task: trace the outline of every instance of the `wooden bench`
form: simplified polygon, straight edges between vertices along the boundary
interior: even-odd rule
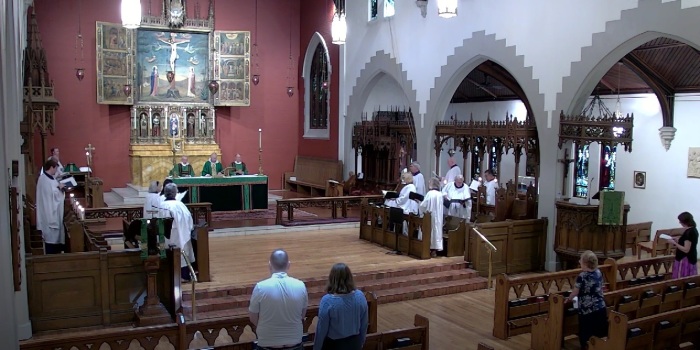
[[[696,349],[700,344],[700,305],[698,305],[631,320],[624,314],[614,311],[610,312],[609,319],[608,338],[604,339],[593,337],[589,340],[589,350],[628,349],[667,349],[678,348],[681,343],[692,342]]]
[[[474,203],[472,217],[476,218],[482,215],[490,217],[492,221],[502,221],[510,219],[515,220],[532,219],[536,219],[537,195],[537,188],[533,186],[528,187],[526,194],[521,199],[518,193],[517,187],[511,180],[503,187],[496,188],[495,204],[491,205],[486,204],[486,187],[482,185],[478,188],[476,196],[473,200]]]
[[[638,248],[637,247],[638,244],[644,242],[649,242],[651,236],[652,222],[641,222],[643,223],[627,224],[626,229],[626,248],[630,248],[632,252],[632,255],[637,255]]]
[[[503,340],[515,335],[531,332],[531,322],[537,317],[546,314],[550,308],[548,300],[551,294],[567,294],[569,290],[573,288],[576,278],[580,273],[580,269],[568,270],[531,276],[513,277],[503,274],[498,276],[496,282],[494,308],[494,321],[493,336]],[[644,284],[658,281],[649,279],[649,276],[655,276],[662,275],[664,280],[669,277],[674,256],[665,256],[624,263],[618,263],[613,259],[606,259],[603,265],[598,266],[604,277],[605,286],[609,290],[616,290],[624,288],[630,285]]]
[[[396,250],[397,234],[390,230],[389,215],[389,208],[383,206],[367,204],[361,205],[360,231],[359,238],[374,243],[392,250]],[[404,220],[408,225],[408,237],[398,232],[398,250],[403,253],[421,259],[430,259],[431,219],[429,212],[420,217],[412,214],[408,215],[404,215]],[[420,240],[415,234],[419,230],[423,233]]]
[[[638,258],[642,258],[641,257],[642,250],[648,253],[653,257],[660,255],[667,255],[671,254],[673,246],[669,244],[665,239],[660,238],[661,234],[665,234],[674,237],[679,237],[685,232],[686,228],[675,228],[673,229],[665,229],[657,230],[653,241],[641,242],[637,244],[638,249],[637,254]]]
[[[328,180],[334,180],[341,183],[343,182],[343,166],[342,161],[301,156],[297,156],[295,160],[294,172],[284,172],[284,183],[285,189],[314,197],[318,197],[325,196],[328,184]]]
[[[276,209],[276,225],[283,225],[284,212],[287,212],[286,219],[287,222],[294,222],[293,210],[296,208],[315,207],[331,208],[331,219],[338,219],[338,209],[342,210],[340,214],[342,218],[348,218],[348,207],[360,205],[363,201],[368,202],[378,202],[384,198],[380,195],[369,195],[367,196],[351,196],[329,197],[295,198],[277,200]]]
[[[670,280],[616,290],[603,293],[608,310],[625,314],[630,320],[648,316],[658,313],[693,306],[700,304],[700,276],[693,276],[680,279]],[[560,349],[564,338],[578,333],[578,315],[571,303],[564,303],[563,295],[552,295],[549,299],[549,310],[547,315],[535,318],[532,323],[531,349],[536,350],[549,350]]]

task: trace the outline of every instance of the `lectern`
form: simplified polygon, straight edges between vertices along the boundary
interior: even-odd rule
[[[577,268],[580,256],[585,250],[592,250],[601,261],[607,258],[619,259],[625,255],[625,238],[627,219],[627,215],[630,209],[629,205],[624,205],[622,225],[599,225],[599,205],[581,205],[564,201],[556,201],[557,221],[555,231],[554,249],[561,261],[563,269]]]

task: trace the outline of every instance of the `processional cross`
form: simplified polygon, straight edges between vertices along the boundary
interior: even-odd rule
[[[563,196],[566,192],[566,183],[568,176],[569,168],[569,164],[575,161],[575,159],[572,159],[568,158],[568,149],[565,149],[564,159],[557,160],[564,165],[564,170],[562,184],[562,194]]]
[[[87,165],[89,170],[89,173],[92,173],[92,162],[93,152],[95,149],[95,147],[91,145],[91,143],[90,142],[86,148],[85,147],[87,161]]]

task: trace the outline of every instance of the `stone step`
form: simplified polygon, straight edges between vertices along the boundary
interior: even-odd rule
[[[487,279],[482,277],[474,277],[474,278],[418,285],[380,291],[375,292],[379,304],[418,299],[459,293],[483,289],[487,288]],[[197,308],[197,320],[216,318],[229,317],[240,317],[248,315],[248,308],[247,307],[227,308],[220,308],[209,311],[204,311]],[[188,320],[192,320],[192,312],[191,307],[185,307],[183,303],[183,312]],[[310,300],[310,305],[318,305],[320,298],[316,300]]]
[[[146,197],[148,194],[148,187],[144,187],[135,185],[130,183],[128,183],[126,184],[127,188],[131,189],[137,192],[139,197]]]
[[[437,272],[467,269],[467,263],[460,258],[448,258],[446,262],[434,265],[403,267],[380,271],[371,271],[354,274],[354,281],[359,286],[365,285],[365,281],[417,275]],[[250,295],[255,285],[232,287],[231,286],[197,290],[197,299],[215,298],[227,296]],[[318,286],[325,286],[327,280],[327,276],[310,278],[303,280],[308,289]],[[191,300],[191,292],[187,291],[183,291],[183,301],[187,301]]]
[[[378,292],[388,290],[402,290],[406,288],[418,285],[432,285],[438,283],[454,281],[462,281],[479,277],[476,271],[468,269],[451,270],[418,274],[407,276],[401,276],[386,278],[380,278],[363,281],[356,281],[356,286],[364,291]],[[198,310],[204,312],[233,308],[246,308],[249,304],[250,294],[222,296],[217,298],[196,299]],[[307,291],[310,305],[317,305],[321,298],[326,292],[324,283],[323,285],[307,286]],[[191,299],[182,302],[182,307],[188,311],[191,307]]]
[[[134,188],[127,187],[123,188],[113,188],[111,192],[122,198],[120,199],[124,205],[132,205],[130,206],[139,205],[143,205],[145,202],[145,196],[143,197],[140,196],[138,191],[133,189]]]

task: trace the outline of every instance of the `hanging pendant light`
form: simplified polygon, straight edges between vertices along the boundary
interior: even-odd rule
[[[451,18],[457,16],[458,0],[438,0],[438,16],[445,18]]]
[[[141,17],[142,9],[140,0],[121,0],[121,15],[122,23],[123,27],[130,29],[134,29],[139,27],[141,22]]]
[[[345,14],[342,14],[337,12],[334,16],[332,23],[331,29],[332,37],[332,43],[334,44],[341,45],[345,44],[347,33],[347,26]]]

